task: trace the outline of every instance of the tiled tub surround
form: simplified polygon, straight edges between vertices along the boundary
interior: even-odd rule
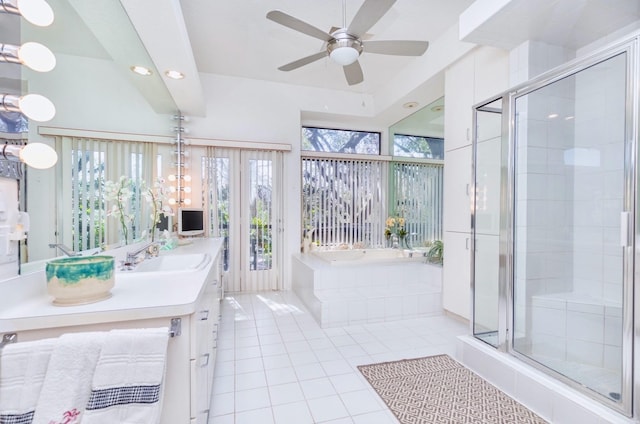
[[[356,255],[347,251],[342,252],[347,259],[338,262],[335,256],[329,261],[312,254],[295,255],[292,262],[293,289],[323,328],[417,318],[439,314],[442,310],[441,292],[442,282],[442,267],[427,263],[420,255],[411,257],[402,257],[392,260],[384,256],[386,250],[399,255],[402,250],[386,249],[368,250],[373,260],[352,259]],[[338,258],[341,252],[335,251]]]

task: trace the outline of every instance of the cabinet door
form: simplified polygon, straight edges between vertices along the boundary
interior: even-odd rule
[[[445,158],[450,150],[457,149],[464,146],[471,145],[471,132],[473,117],[472,107],[474,103],[474,59],[473,55],[467,55],[447,69],[445,76],[445,112],[444,116],[445,126]]]
[[[444,237],[443,287],[443,305],[444,309],[467,319],[470,319],[470,299],[471,295],[470,284],[470,233],[445,232]]]
[[[444,207],[445,213],[443,217],[443,226],[445,231],[470,232],[471,206],[470,196],[471,182],[471,168],[472,152],[471,145],[454,151],[446,152],[445,158],[444,175]]]
[[[213,366],[209,353],[203,353],[199,358],[191,361],[191,417],[196,419],[197,424],[208,424],[206,420],[209,410],[210,395],[209,388],[209,369]]]

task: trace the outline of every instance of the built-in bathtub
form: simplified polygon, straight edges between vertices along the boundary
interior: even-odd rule
[[[350,249],[348,250],[328,250],[324,251],[320,250],[310,252],[310,255],[315,256],[332,265],[354,265],[360,263],[381,263],[385,262],[398,263],[408,261],[425,262],[426,252],[401,249]]]
[[[318,251],[305,254],[294,255],[292,262],[293,289],[323,328],[424,317],[442,313],[441,291],[442,283],[442,266],[428,263],[422,252],[397,249],[354,249],[352,250]]]

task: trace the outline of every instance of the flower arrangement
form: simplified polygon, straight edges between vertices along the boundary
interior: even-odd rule
[[[128,225],[133,220],[133,216],[127,212],[129,209],[128,204],[133,195],[132,182],[131,178],[125,176],[121,176],[118,181],[105,181],[105,200],[113,202],[113,204],[107,215],[118,219],[120,224],[122,237],[125,244],[128,244]]]
[[[386,239],[390,238],[392,234],[395,234],[398,238],[403,239],[407,233],[405,227],[405,218],[398,216],[390,216],[385,220],[386,227],[384,232]]]
[[[164,185],[165,181],[163,178],[158,178],[154,183],[152,187],[148,187],[143,180],[141,189],[142,194],[147,202],[151,207],[150,220],[151,218],[150,227],[151,241],[154,241],[155,237],[155,227],[160,221],[161,215],[170,216],[174,216],[173,209],[168,204],[168,188]]]

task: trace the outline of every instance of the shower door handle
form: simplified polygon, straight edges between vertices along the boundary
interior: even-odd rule
[[[629,233],[629,224],[630,213],[625,211],[626,212],[621,212],[620,217],[620,243],[622,247],[630,247],[629,238],[630,240]]]

